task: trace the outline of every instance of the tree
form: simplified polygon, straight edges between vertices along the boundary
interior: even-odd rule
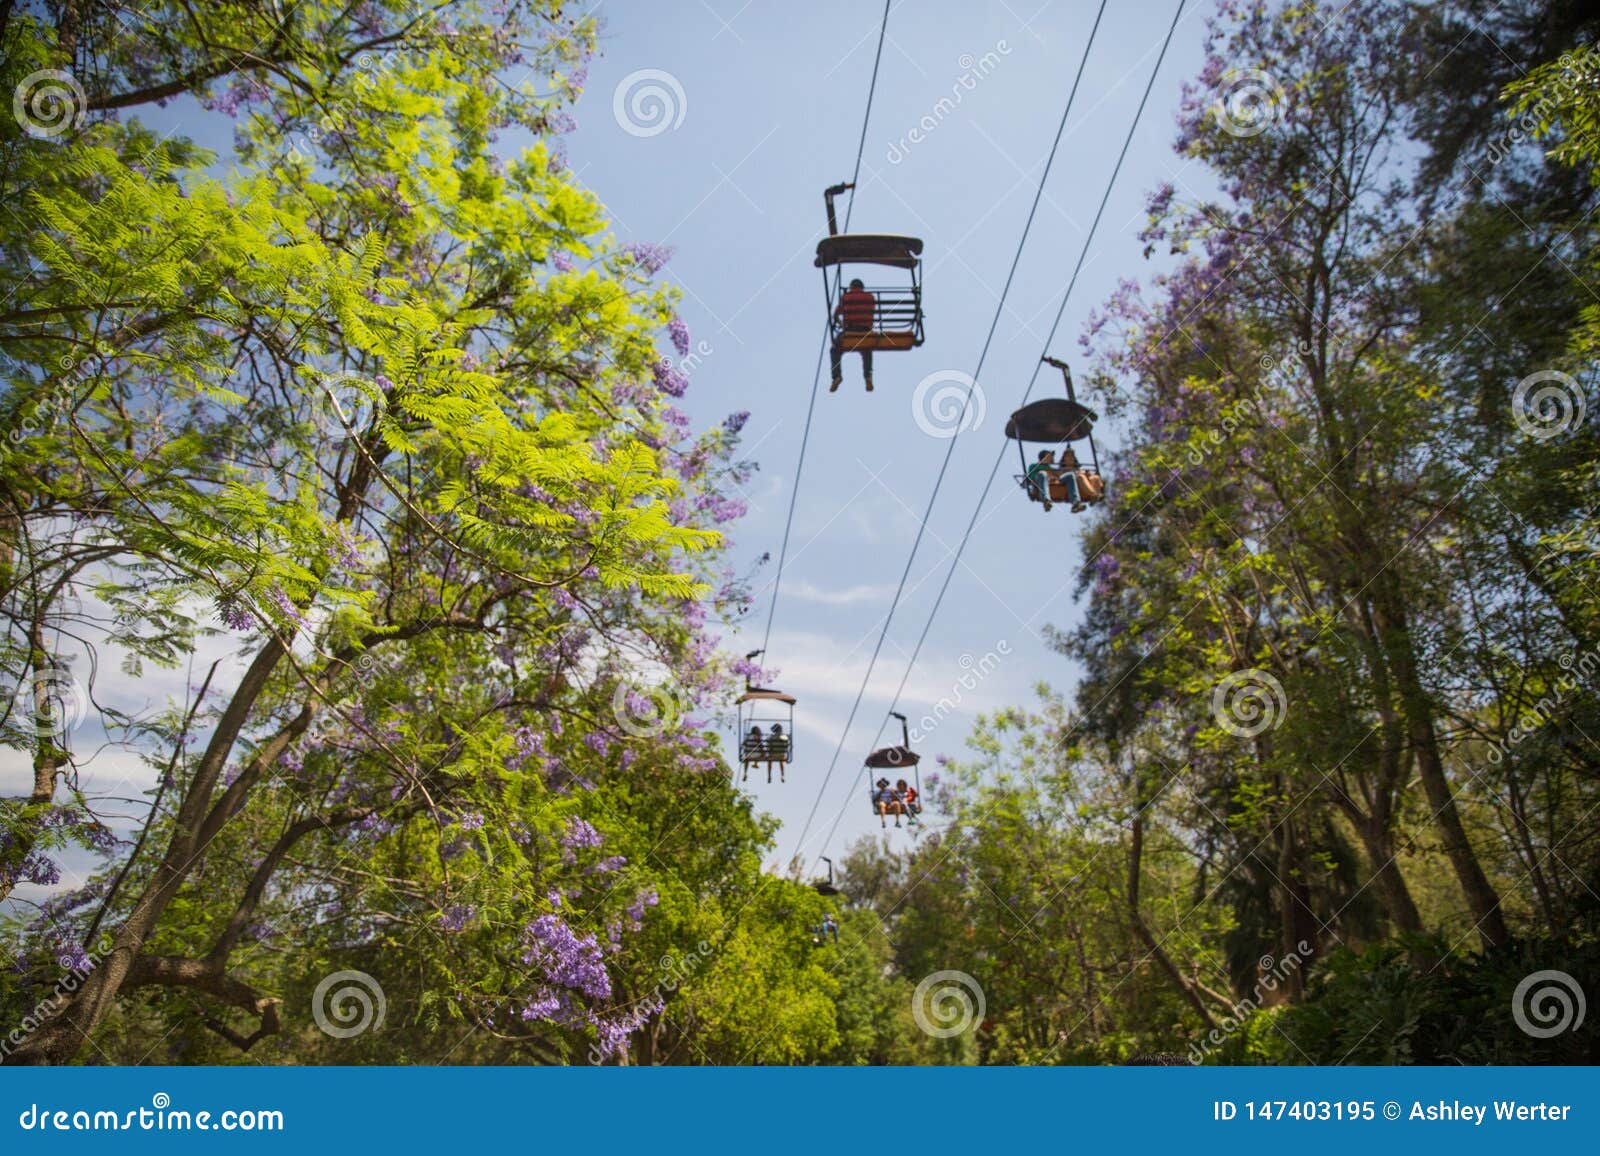
[[[140,25],[76,3],[5,12],[6,81],[33,95],[22,124],[5,126],[0,176],[11,215],[0,252],[16,294],[0,314],[10,438],[3,461],[5,673],[37,690],[30,717],[9,716],[5,738],[33,758],[34,793],[5,807],[0,887],[50,877],[49,851],[73,836],[109,852],[106,869],[79,892],[51,900],[26,936],[41,979],[60,956],[88,974],[7,1058],[60,1063],[78,1055],[113,1016],[147,997],[246,1049],[282,1028],[281,984],[312,984],[335,965],[414,951],[424,961],[417,1007],[436,1004],[551,1057],[619,1048],[655,1008],[617,1002],[613,970],[658,895],[648,863],[613,853],[597,787],[619,776],[721,771],[692,712],[728,675],[704,629],[722,523],[742,509],[722,492],[742,414],[695,438],[672,403],[688,380],[655,346],[663,329],[686,352],[671,293],[651,284],[666,251],[612,240],[600,204],[564,170],[558,144],[595,30],[550,3],[412,5],[395,0],[353,7],[330,3],[148,11]],[[93,702],[101,653],[123,654],[126,678],[150,666],[178,669],[218,642],[241,657],[193,677],[187,697],[158,718],[103,717],[110,739],[134,744],[160,776],[131,841],[112,845],[57,709],[67,687]],[[194,145],[141,124],[139,109],[182,96],[236,122],[236,153],[225,175]],[[533,144],[509,161],[490,148],[502,130],[530,131]],[[511,64],[540,82],[506,85]]]

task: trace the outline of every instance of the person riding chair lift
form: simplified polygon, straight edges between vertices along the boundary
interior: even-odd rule
[[[1077,401],[1070,371],[1066,363],[1046,356],[1043,361],[1062,370],[1068,395],[1067,399],[1047,398],[1031,403],[1014,412],[1005,426],[1006,436],[1018,441],[1024,472],[1016,478],[1030,500],[1042,504],[1047,512],[1057,503],[1070,502],[1072,512],[1081,512],[1087,505],[1104,500],[1104,483],[1099,471],[1092,426],[1098,415]],[[1083,467],[1068,442],[1088,439],[1094,465],[1091,469]],[[1022,449],[1022,442],[1059,443],[1060,449],[1039,450],[1035,463],[1027,464]]]
[[[842,361],[845,350],[844,343],[847,338],[859,338],[873,331],[877,308],[876,297],[865,289],[864,281],[858,278],[850,280],[848,291],[843,294],[833,316],[839,324],[840,332],[831,344],[830,351],[832,375],[830,392],[836,392],[842,383]],[[860,354],[866,391],[873,391],[872,366],[872,349],[858,340],[854,343]]]
[[[743,778],[747,781],[749,765],[761,761],[765,752],[765,744],[760,726],[752,726],[742,741],[740,753],[740,760],[743,765]]]
[[[788,758],[788,739],[781,724],[773,723],[765,745],[765,756],[767,760],[768,780],[769,784],[774,761],[778,764],[780,775],[780,782],[786,782],[785,769]]]
[[[874,799],[883,828],[887,828],[886,817],[892,813],[895,817],[897,830],[900,826],[900,816],[904,811],[903,804],[897,792],[891,787],[888,778],[880,778],[875,785],[877,789]]]
[[[820,926],[811,928],[814,946],[824,946],[830,935],[834,944],[838,945],[838,924],[832,912],[826,913]]]
[[[896,782],[896,790],[909,821],[914,824],[919,822],[917,817],[922,810],[916,788],[907,784],[906,780],[901,779]]]

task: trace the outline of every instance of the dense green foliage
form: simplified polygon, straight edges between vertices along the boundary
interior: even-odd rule
[[[657,248],[615,243],[602,205],[565,170],[559,142],[597,32],[553,0],[260,4],[151,5],[136,22],[81,3],[0,3],[1,80],[24,113],[0,122],[0,266],[13,293],[0,307],[0,675],[28,692],[9,702],[0,739],[32,767],[32,793],[0,802],[0,900],[24,883],[54,887],[63,856],[93,857],[89,884],[5,907],[0,1057],[11,1062],[1114,1063],[1155,1052],[1214,1062],[1579,1062],[1600,1060],[1600,1028],[1540,1037],[1512,1017],[1530,975],[1600,973],[1600,526],[1600,426],[1591,403],[1600,343],[1600,24],[1571,3],[1347,4],[1263,3],[1222,4],[1179,117],[1178,152],[1214,176],[1218,197],[1155,189],[1144,239],[1170,266],[1104,303],[1085,338],[1100,407],[1125,430],[1103,505],[1086,518],[1078,625],[1053,640],[1084,672],[1078,688],[984,718],[929,794],[928,831],[908,847],[865,841],[842,858],[838,897],[761,871],[775,828],[731,783],[710,726],[741,674],[706,626],[746,597],[726,562],[742,413],[694,432],[675,402],[689,384],[662,347],[688,348]],[[175,98],[236,129],[226,157],[151,126]],[[100,735],[153,785],[131,801],[80,782]],[[147,677],[178,687],[157,717],[119,713],[115,684]],[[1228,97],[1244,74],[1261,90],[1245,105]]]
[[[1071,706],[1046,690],[1041,709],[986,719],[938,803],[950,824],[924,847],[886,862],[862,849],[851,872],[885,882],[898,962],[911,975],[942,965],[967,971],[988,996],[988,1021],[975,1036],[984,1062],[1118,1061],[1143,1053],[1186,1053],[1194,1062],[1596,1062],[1595,1025],[1544,1035],[1523,1028],[1573,1022],[1600,935],[1600,703],[1600,536],[1593,516],[1600,442],[1593,416],[1600,88],[1594,77],[1595,20],[1566,5],[1342,5],[1328,35],[1326,5],[1225,4],[1203,73],[1179,114],[1178,152],[1209,167],[1223,195],[1208,202],[1168,185],[1154,192],[1146,240],[1178,261],[1145,287],[1130,281],[1089,326],[1102,401],[1132,433],[1112,465],[1111,500],[1087,528],[1083,623],[1055,641],[1087,671]]]

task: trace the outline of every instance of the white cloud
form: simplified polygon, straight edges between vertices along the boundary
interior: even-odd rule
[[[892,594],[893,587],[885,585],[862,584],[836,589],[823,588],[807,580],[800,580],[792,584],[783,592],[802,601],[839,606],[875,602],[886,602]]]

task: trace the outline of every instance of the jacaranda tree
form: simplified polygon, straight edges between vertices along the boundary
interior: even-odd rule
[[[115,1024],[146,1015],[204,1030],[240,1049],[311,1018],[298,996],[343,967],[392,983],[414,1023],[458,1020],[539,1056],[612,1055],[663,1006],[642,974],[624,981],[627,944],[651,918],[666,886],[713,887],[771,836],[718,780],[702,713],[729,675],[706,620],[741,596],[718,564],[722,524],[743,510],[729,491],[741,414],[696,435],[674,402],[689,382],[662,349],[688,350],[672,292],[652,282],[667,252],[614,239],[600,203],[562,165],[560,142],[597,33],[554,2],[308,2],[296,4],[3,5],[4,81],[21,115],[0,125],[0,261],[11,293],[0,310],[7,438],[0,467],[5,677],[25,689],[5,717],[5,740],[32,760],[33,792],[0,810],[0,891],[58,880],[61,849],[87,844],[105,865],[12,930],[24,962],[7,1059],[46,1064],[116,1047]],[[636,780],[634,811],[690,790],[697,774],[736,844],[663,869],[612,783]],[[130,825],[109,822],[77,747],[93,729],[140,754],[156,782]],[[108,685],[158,668],[183,672],[184,693],[151,717],[96,709]],[[212,155],[181,131],[190,122],[233,125],[233,151]]]

